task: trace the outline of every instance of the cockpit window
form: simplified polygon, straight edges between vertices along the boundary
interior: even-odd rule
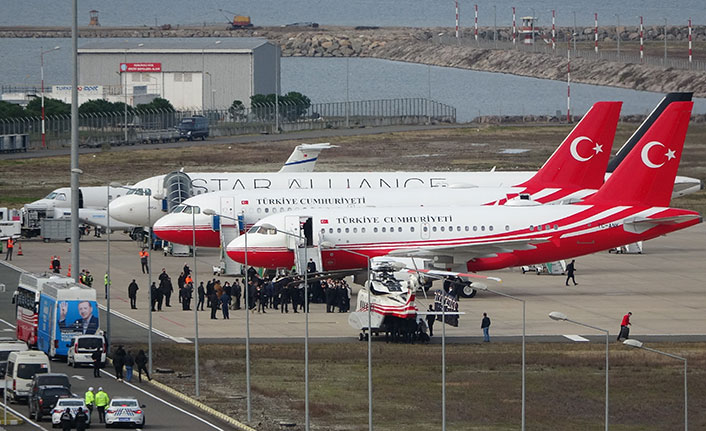
[[[172,209],[171,213],[174,214],[181,213],[186,207],[183,205],[178,205]]]
[[[52,200],[56,198],[57,193],[56,192],[52,192],[46,196],[45,199]]]
[[[277,230],[274,228],[260,227],[259,233],[261,234],[270,235],[275,235],[277,234]]]
[[[260,226],[253,226],[248,232],[248,234],[253,234],[258,232],[260,228]]]
[[[131,189],[125,194],[128,195],[134,194],[140,196],[145,196],[146,191],[144,190],[147,190],[142,188],[139,188],[135,189]]]
[[[63,193],[58,193],[56,196],[56,200],[62,201],[66,201],[66,195]]]

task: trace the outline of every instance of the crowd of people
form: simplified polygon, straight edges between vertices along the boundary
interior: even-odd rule
[[[252,266],[248,271],[247,286],[245,280],[234,279],[233,283],[214,278],[201,282],[195,287],[192,272],[188,265],[184,265],[175,285],[164,267],[156,280],[150,285],[151,301],[151,311],[160,312],[165,307],[172,307],[172,295],[176,293],[179,303],[183,311],[191,311],[194,305],[198,311],[209,310],[211,319],[229,319],[231,310],[244,309],[247,305],[251,312],[266,313],[275,309],[282,313],[297,312],[304,309],[305,299],[304,277],[295,273],[281,273],[262,278]],[[308,283],[308,303],[317,303],[326,304],[326,312],[350,312],[352,291],[346,280],[315,277],[315,267],[310,265],[308,269],[312,275]],[[134,278],[128,287],[128,295],[132,309],[137,309],[137,298],[138,284]]]

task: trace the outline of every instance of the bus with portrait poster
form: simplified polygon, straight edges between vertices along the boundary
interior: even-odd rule
[[[101,334],[99,326],[99,314],[95,289],[79,283],[64,284],[49,282],[43,286],[40,296],[38,319],[38,349],[45,352],[51,358],[67,355],[72,339],[77,336],[87,334],[91,335]]]
[[[14,301],[16,308],[16,336],[19,341],[23,341],[30,347],[35,347],[37,343],[38,310],[42,288],[48,282],[63,284],[74,283],[73,279],[55,274],[46,273],[42,274],[22,273],[20,276],[19,284],[14,296]]]

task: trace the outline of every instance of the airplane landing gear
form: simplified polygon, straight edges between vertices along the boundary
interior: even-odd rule
[[[469,284],[464,285],[461,291],[461,295],[465,298],[472,298],[476,295],[477,291],[477,290],[473,288],[471,283],[467,283]]]
[[[370,334],[362,332],[359,335],[359,341],[367,341]]]

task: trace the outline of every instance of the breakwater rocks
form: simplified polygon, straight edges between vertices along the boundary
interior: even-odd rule
[[[486,42],[476,45],[470,37],[458,44],[448,37],[453,31],[447,28],[369,28],[359,29],[339,27],[302,28],[276,27],[241,30],[227,30],[222,27],[137,28],[81,28],[81,38],[134,37],[265,37],[280,44],[283,56],[332,57],[368,57],[482,71],[505,73],[545,79],[566,80],[567,61],[565,48],[557,49],[557,54],[508,49],[492,49],[493,28],[480,28],[479,37]],[[629,64],[598,59],[578,57],[571,61],[571,81],[589,84],[604,85],[655,92],[693,91],[697,97],[706,97],[706,73],[701,70],[682,70],[642,64]],[[70,32],[64,28],[0,28],[0,37],[70,37]],[[621,40],[635,51],[639,33],[636,27],[621,27]],[[679,40],[685,47],[688,31],[687,27],[667,27],[667,40]],[[610,44],[608,49],[612,49],[615,42],[608,41],[616,37],[616,27],[601,27],[599,31],[599,44]],[[664,29],[659,27],[646,27],[643,33],[646,40],[664,40]],[[692,39],[696,41],[706,41],[706,27],[693,27]],[[578,38],[587,41],[593,40],[593,27],[577,29]],[[557,38],[561,47],[565,45],[565,33],[574,30],[559,28]],[[501,42],[506,44],[510,34],[507,29],[499,29],[498,34]],[[446,34],[447,39],[440,38],[438,34]]]

